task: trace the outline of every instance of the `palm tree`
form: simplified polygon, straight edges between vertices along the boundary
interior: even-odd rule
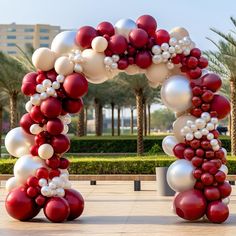
[[[206,56],[208,57],[210,70],[211,70],[221,75],[223,79],[227,79],[229,81],[230,89],[231,113],[231,151],[231,155],[236,155],[236,62],[235,64],[236,58],[236,40],[235,36],[236,32],[232,31],[226,34],[216,29],[211,28],[211,30],[222,38],[222,39],[216,42],[208,38],[217,48],[217,51],[210,50],[205,52]],[[230,18],[235,28],[236,26],[236,20],[232,17]]]

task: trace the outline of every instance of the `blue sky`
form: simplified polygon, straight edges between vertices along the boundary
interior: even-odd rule
[[[27,24],[44,23],[58,25],[66,29],[78,28],[84,25],[90,25],[95,26],[100,22],[105,20],[114,23],[121,18],[130,18],[134,19],[143,14],[150,14],[156,18],[159,28],[164,28],[168,30],[176,26],[182,26],[188,29],[191,37],[201,49],[214,49],[214,46],[206,39],[206,35],[217,40],[217,36],[210,32],[209,28],[214,27],[226,32],[232,28],[229,17],[232,16],[236,17],[236,0],[227,0],[223,1],[219,0],[168,0],[122,0],[118,1],[112,0],[50,0],[0,0],[0,23],[10,23],[14,22],[20,24]]]

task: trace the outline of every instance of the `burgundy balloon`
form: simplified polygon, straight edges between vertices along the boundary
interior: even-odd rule
[[[226,181],[222,184],[218,185],[218,188],[220,192],[221,196],[221,198],[225,198],[229,196],[230,195],[232,190],[231,185],[227,182]]]
[[[215,94],[213,99],[211,103],[211,111],[216,111],[218,115],[217,118],[220,119],[224,119],[230,112],[230,104],[229,100],[225,97],[221,95]]]
[[[108,22],[104,21],[106,22],[102,22],[97,26],[97,30],[98,34],[102,36],[107,35],[111,37],[112,36],[116,33],[115,32],[113,25],[109,22]]]
[[[159,31],[158,29],[155,33],[155,40],[157,45],[161,46],[161,44],[165,43],[169,43],[170,37],[169,33],[165,30],[161,29]]]
[[[73,220],[79,217],[82,213],[84,209],[84,200],[81,194],[77,191],[73,189],[66,189],[65,192],[65,197],[64,197],[67,201],[69,205],[70,209],[70,213],[67,219],[68,220]]]
[[[39,146],[43,144],[46,143],[47,139],[45,133],[46,132],[43,132],[39,133],[39,134],[35,136],[34,141],[35,139],[35,143],[38,147]]]
[[[136,23],[138,27],[139,28],[140,28],[146,31],[149,35],[153,36],[155,33],[157,27],[157,23],[154,17],[153,17],[149,15],[144,15],[140,16],[137,20]]]
[[[196,57],[196,58],[200,58],[201,54],[201,50],[198,48],[194,48],[190,51],[190,55]]]
[[[32,120],[37,123],[42,123],[45,119],[45,117],[42,113],[40,109],[40,106],[33,106],[29,113]]]
[[[132,45],[137,48],[141,48],[145,46],[148,42],[148,35],[146,31],[142,29],[138,29],[140,28],[136,29],[133,29],[129,34],[129,40]]]
[[[207,210],[206,215],[209,220],[214,223],[222,223],[227,219],[229,215],[229,211],[228,206],[223,203],[220,201],[214,201],[210,203],[209,203],[207,207]]]
[[[56,69],[52,69],[52,70],[46,72],[46,77],[53,82],[56,81],[57,75],[58,75],[55,70]]]
[[[180,217],[187,220],[196,220],[202,218],[205,213],[207,205],[206,199],[201,191],[194,189],[179,193],[176,197],[174,201],[174,206],[176,210],[176,214]]]
[[[44,213],[48,220],[52,221],[50,222],[59,223],[65,221],[68,217],[70,213],[70,208],[68,202],[64,198],[60,197],[51,197],[47,202],[44,207]]]
[[[152,64],[152,57],[149,51],[141,51],[137,53],[135,57],[135,62],[139,67],[144,69],[148,67]]]
[[[36,145],[34,145],[30,147],[30,151],[31,155],[36,156],[38,156],[38,148],[40,148]]]
[[[60,163],[60,159],[55,155],[54,154],[51,158],[46,160],[46,162],[47,166],[48,166],[53,169],[55,169],[59,168]]]
[[[42,168],[37,169],[35,175],[38,179],[39,179],[43,178],[48,179],[49,175],[48,169],[44,167],[40,167]]]
[[[52,139],[51,144],[56,154],[57,153],[64,153],[69,150],[70,146],[70,141],[66,135],[60,134],[59,135],[53,136]]]
[[[23,83],[21,87],[21,90],[23,94],[27,96],[31,96],[35,94],[36,90],[36,84],[34,83]]]
[[[56,118],[60,115],[62,110],[62,106],[61,101],[60,102],[57,98],[51,97],[49,97],[41,103],[40,109],[43,115],[49,118]]]
[[[71,98],[76,99],[83,96],[87,93],[88,89],[88,83],[85,77],[80,73],[74,73],[67,76],[66,77],[63,84],[63,87],[67,95]]]
[[[38,75],[38,73],[34,72],[31,72],[27,73],[24,77],[22,81],[22,84],[27,83],[35,84],[36,86],[36,79]]]
[[[59,175],[61,174],[60,170],[56,169],[51,169],[49,173],[49,178],[52,179],[55,177],[61,176]]]
[[[120,54],[124,53],[127,49],[128,45],[127,41],[125,37],[121,35],[113,35],[110,39],[108,43],[108,49],[114,53],[112,54]]]
[[[181,159],[184,158],[184,153],[186,146],[184,143],[180,143],[176,145],[175,146],[173,149],[174,154],[176,157]]]
[[[84,26],[82,27],[78,30],[78,31],[76,35],[76,43],[80,46],[86,49],[87,48],[91,48],[91,43],[93,39],[97,36],[98,36],[98,34],[97,32],[93,27],[89,26]]]
[[[123,70],[127,68],[129,64],[128,60],[126,59],[128,58],[122,58],[118,61],[117,65],[118,63],[118,69]]]
[[[62,169],[67,169],[68,168],[70,163],[68,159],[61,157],[60,160],[59,168]]]
[[[52,135],[57,135],[61,133],[62,133],[62,132],[64,128],[64,126],[62,122],[59,118],[54,118],[56,119],[52,119],[47,122],[46,127],[47,131]]]
[[[7,211],[10,216],[16,219],[21,221],[25,221],[29,220],[33,218],[39,213],[40,209],[35,203],[34,200],[27,196],[26,189],[22,187],[18,187],[20,188],[16,188],[9,192],[9,193],[6,198],[5,205]]]
[[[66,98],[68,99],[64,99],[62,105],[63,105],[63,109],[64,111],[72,114],[77,113],[81,110],[83,106],[83,102],[81,98],[77,99],[72,99]]]
[[[23,115],[20,120],[20,125],[23,129],[23,130],[29,134],[31,134],[30,129],[31,125],[35,123],[34,122],[31,118],[29,113],[27,113]]]
[[[207,187],[205,187],[204,192],[204,194],[205,196],[208,201],[212,201],[219,200],[220,198],[220,192],[218,188],[217,187],[209,186]]]

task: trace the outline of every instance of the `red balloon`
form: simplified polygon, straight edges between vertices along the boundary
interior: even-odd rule
[[[20,120],[20,125],[23,129],[23,130],[29,134],[31,134],[30,129],[31,125],[35,123],[34,122],[31,118],[29,113],[27,113],[23,115]]]
[[[116,33],[115,32],[113,25],[109,22],[101,22],[97,27],[97,31],[99,35],[104,36],[102,35],[107,35],[111,37],[112,36]]]
[[[190,55],[196,57],[196,58],[200,58],[201,54],[201,50],[197,48],[193,48],[190,53]]]
[[[36,177],[32,176],[30,176],[27,180],[27,184],[31,187],[37,187],[38,185],[38,179]]]
[[[108,49],[112,51],[114,55],[115,54],[120,54],[124,53],[127,49],[128,45],[127,41],[125,37],[121,35],[113,35],[110,39],[108,45]]]
[[[127,68],[129,64],[128,60],[126,59],[128,58],[121,58],[118,62],[118,69],[123,70]]]
[[[219,183],[224,183],[224,182],[226,178],[226,174],[222,171],[219,170],[215,175],[216,176],[214,176],[216,181]]]
[[[38,194],[38,189],[34,187],[28,187],[26,193],[27,191],[27,196],[29,196],[31,198],[35,198]]]
[[[157,45],[161,46],[161,44],[165,43],[169,43],[170,37],[169,33],[165,30],[161,29],[159,31],[158,29],[155,33],[155,40],[157,44]]]
[[[47,143],[47,138],[45,133],[47,132],[42,132],[40,133],[37,135],[36,135],[34,139],[35,139],[35,143],[37,146],[41,146],[42,144]]]
[[[66,189],[65,192],[65,197],[64,197],[67,201],[69,205],[70,209],[70,213],[67,219],[68,220],[73,220],[79,217],[82,213],[84,209],[84,200],[81,194],[77,191],[73,189]]]
[[[186,63],[187,61],[187,65],[189,67],[187,68],[194,69],[197,67],[198,63],[198,59],[195,57],[191,56],[187,59]]]
[[[194,157],[195,153],[193,149],[191,148],[186,148],[184,151],[184,158],[188,160],[190,160]]]
[[[32,83],[23,83],[21,87],[21,89],[22,93],[26,95],[27,96],[31,96],[35,94],[36,90],[36,84]]]
[[[218,184],[219,191],[220,189],[221,198],[225,198],[229,196],[231,193],[232,189],[230,184],[229,183],[225,181],[223,184],[219,185]]]
[[[46,201],[46,198],[44,196],[40,195],[36,197],[35,202],[38,206],[43,207]]]
[[[173,150],[174,154],[176,157],[181,159],[184,158],[184,152],[186,148],[186,145],[184,143],[180,143],[176,145],[175,146]]]
[[[53,169],[55,169],[59,168],[60,163],[60,159],[55,155],[54,154],[51,158],[46,160],[46,162],[47,166],[48,166]]]
[[[60,134],[55,136],[52,138],[51,144],[56,154],[57,153],[64,153],[68,151],[70,147],[70,141],[67,136],[63,135],[64,134]]]
[[[191,161],[194,166],[197,167],[201,166],[203,162],[203,158],[195,156],[196,157],[193,157]]]
[[[203,149],[199,148],[198,148],[195,153],[196,153],[196,156],[201,157],[203,157],[205,153]]]
[[[200,179],[203,172],[201,169],[195,169],[193,172],[193,174],[194,178],[199,179]],[[193,163],[193,160],[192,161]]]
[[[205,75],[201,78],[202,84],[202,85],[213,92],[215,92],[220,89],[221,85],[222,85],[222,81],[220,77],[216,74],[212,73],[209,73]]]
[[[190,146],[194,149],[198,149],[200,146],[201,145],[200,140],[196,139],[192,139],[194,140],[190,141]]]
[[[63,131],[64,127],[63,123],[62,122],[59,118],[54,118],[56,119],[52,119],[48,121],[46,127],[48,132],[52,135],[57,135],[61,133]]]
[[[201,97],[203,101],[207,103],[211,102],[214,96],[214,93],[212,91],[208,90],[206,90],[202,95]]]
[[[83,96],[87,93],[88,89],[88,83],[85,77],[80,73],[75,73],[68,75],[65,79],[63,85],[65,91],[70,98],[76,99]]]
[[[35,204],[34,200],[27,196],[27,194],[25,188],[21,187],[18,188],[16,188],[9,192],[9,193],[6,199],[5,204],[6,209],[9,215],[14,218],[21,221],[26,221],[31,219],[37,215],[41,209]]]
[[[51,82],[52,82],[56,81],[57,75],[58,75],[55,70],[56,69],[52,69],[52,70],[46,72],[46,75],[49,80],[51,80]]]
[[[207,204],[206,200],[202,192],[198,190],[193,189],[183,192],[179,193],[176,197],[174,201],[174,206],[176,210],[177,215],[182,218],[188,220],[196,220],[204,216],[206,210]]]
[[[59,168],[62,169],[67,169],[68,168],[70,163],[68,159],[61,157],[60,159],[60,163]]]
[[[45,117],[42,113],[40,109],[40,106],[33,106],[29,113],[32,120],[37,123],[43,123],[43,122],[45,119]]]
[[[208,60],[204,57],[200,57],[198,61],[198,66],[202,69],[207,67],[208,65]]]
[[[196,69],[191,69],[188,71],[187,72],[187,73],[191,80],[192,79],[198,79],[202,74],[202,70],[198,67],[194,68]]]
[[[49,220],[55,223],[59,223],[65,221],[68,217],[70,213],[70,208],[68,203],[64,198],[60,197],[53,197],[51,198],[50,198],[44,207],[44,213],[48,220]]]
[[[217,117],[218,119],[222,119],[226,117],[230,112],[230,103],[227,98],[221,95],[215,94],[213,99],[211,103],[211,111],[213,111],[217,112],[218,116]]]
[[[132,45],[137,48],[141,48],[145,46],[148,42],[148,35],[146,31],[142,29],[138,29],[140,28],[136,29],[133,29],[129,34],[129,40]]]
[[[49,173],[49,178],[52,179],[55,177],[57,177],[61,174],[60,170],[56,169],[51,169]]]
[[[38,179],[45,178],[43,179],[48,179],[49,175],[49,174],[48,170],[44,167],[40,167],[42,168],[37,169],[35,175]]]
[[[212,185],[214,181],[214,177],[210,174],[208,173],[204,173],[203,175],[202,173],[201,180],[202,181],[204,185]]]
[[[218,188],[217,187],[209,186],[207,187],[205,187],[204,192],[204,194],[205,196],[208,201],[212,201],[219,200],[220,198],[220,192]]]
[[[27,73],[24,77],[22,81],[22,84],[27,83],[31,83],[36,85],[36,79],[38,75],[38,73],[34,72],[29,72],[31,73]]]
[[[227,205],[226,205],[220,201],[214,201],[210,203],[209,203],[207,207],[207,211],[206,213],[207,217],[211,222],[216,223],[221,223],[225,221],[228,218],[229,214],[229,210]]]
[[[46,76],[42,73],[38,74],[38,75],[36,79],[36,81],[39,85],[40,84],[46,79],[47,79]]]
[[[147,15],[143,15],[141,16],[137,19],[136,23],[138,27],[139,28],[140,28],[146,31],[149,35],[153,36],[155,33],[157,27],[157,23],[155,19],[155,18],[151,17],[153,16]]]
[[[40,148],[36,145],[34,145],[30,147],[30,151],[31,155],[36,156],[38,156],[38,148]]]
[[[81,110],[83,106],[83,102],[81,98],[77,99],[72,99],[66,98],[68,99],[64,99],[63,102],[63,110],[66,112],[70,113],[74,114],[72,113],[77,113]]]
[[[61,113],[62,110],[62,106],[61,102],[57,99],[53,97],[49,97],[41,103],[40,109],[43,114],[44,115],[49,118],[54,118],[58,117]]]
[[[78,31],[76,35],[76,43],[80,46],[84,48],[91,48],[91,43],[93,39],[97,36],[98,36],[98,34],[96,30],[94,28],[90,26],[85,26],[81,27]]]
[[[139,67],[144,69],[148,67],[152,64],[152,57],[149,51],[141,51],[137,53],[135,57],[135,62]]]

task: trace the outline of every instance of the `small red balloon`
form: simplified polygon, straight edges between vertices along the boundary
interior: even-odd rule
[[[218,188],[217,187],[209,186],[207,187],[205,187],[204,192],[204,194],[207,200],[210,201],[215,201],[220,199],[220,192]]]
[[[91,43],[93,39],[97,36],[98,36],[98,34],[96,30],[94,28],[90,26],[85,26],[81,27],[78,31],[76,35],[76,43],[80,46],[84,48],[91,48]]]
[[[186,148],[184,151],[184,158],[188,160],[190,160],[194,157],[195,153],[193,149],[191,148]]]
[[[38,75],[38,73],[34,72],[31,72],[27,73],[24,77],[22,81],[22,84],[27,83],[31,83],[36,85],[36,79]]]
[[[127,68],[129,64],[128,60],[126,59],[128,58],[121,58],[118,62],[118,69],[123,70]]]
[[[46,128],[48,132],[52,135],[57,135],[61,133],[63,131],[64,127],[63,123],[62,122],[59,118],[54,118],[56,119],[52,119],[47,122]]]
[[[135,58],[135,62],[139,67],[144,69],[148,67],[152,64],[152,59],[151,55],[149,51],[141,51],[137,53]]]
[[[35,202],[38,206],[43,207],[46,201],[46,198],[44,196],[40,195],[35,198]]]
[[[44,167],[40,167],[42,168],[37,169],[35,175],[38,179],[45,178],[43,179],[48,179],[49,175],[49,174],[48,170]]]
[[[81,98],[77,99],[72,99],[66,98],[68,99],[64,99],[63,102],[63,109],[64,111],[72,114],[77,113],[81,110],[83,106],[83,102]]]
[[[33,106],[32,109],[31,108],[29,115],[30,113],[30,116],[34,122],[38,123],[42,123],[45,119],[45,117],[42,113],[40,109],[40,106]]]
[[[111,37],[112,36],[116,33],[115,32],[113,25],[109,22],[102,22],[97,26],[97,30],[98,34],[102,36],[107,35]]]
[[[59,168],[60,163],[60,159],[55,155],[54,154],[51,158],[46,160],[46,162],[47,166],[48,166],[53,169],[55,169]]]
[[[221,198],[225,198],[229,196],[231,193],[232,189],[230,184],[229,183],[225,181],[224,183],[219,185],[218,187],[220,191],[221,197]]]
[[[158,29],[155,33],[155,40],[157,44],[157,45],[161,46],[161,44],[165,43],[169,43],[170,37],[169,33],[165,30],[161,29],[159,31]]]
[[[121,35],[113,35],[110,39],[108,43],[108,49],[112,51],[115,54],[120,54],[124,53],[127,49],[128,45],[127,41],[125,37]]]
[[[28,187],[27,190],[27,194],[30,198],[34,198],[38,195],[38,191],[37,188],[33,187]]]
[[[43,115],[49,118],[55,118],[59,116],[62,110],[62,106],[61,101],[53,97],[49,97],[41,103],[40,109]]]
[[[202,74],[202,70],[198,67],[197,67],[193,69],[190,69],[187,73],[191,80],[192,79],[198,79]]]
[[[198,61],[198,66],[202,69],[207,67],[208,65],[208,60],[204,57],[200,57]]]
[[[56,154],[57,153],[64,153],[69,150],[70,146],[70,141],[67,136],[63,135],[64,134],[60,134],[55,136],[52,138],[51,144]]]
[[[201,50],[197,48],[193,48],[190,53],[191,56],[198,58],[200,58],[201,54]]]
[[[52,69],[52,70],[46,72],[46,76],[50,81],[51,79],[51,83],[52,82],[56,81],[57,75],[58,75],[55,70],[56,69]]]
[[[68,168],[70,163],[68,159],[61,157],[60,159],[60,163],[59,168],[62,169],[67,169]]]
[[[198,59],[196,57],[190,56],[187,60],[187,66],[191,69],[195,69],[197,67],[198,63]]]
[[[130,34],[129,35],[129,40],[132,45],[137,48],[141,48],[145,46],[147,44],[148,40],[148,35],[146,31],[142,29],[138,29],[140,28],[131,30]]]
[[[218,116],[217,115],[218,119],[222,119],[226,117],[230,112],[230,104],[229,100],[225,97],[221,95],[215,94],[213,99],[211,103],[211,111],[213,111],[217,112]]]
[[[209,73],[205,75],[201,78],[202,84],[204,86],[208,89],[212,91],[212,92],[216,92],[217,91],[221,88],[222,82],[221,78],[216,74],[212,73]]]
[[[38,179],[36,177],[32,176],[30,176],[27,180],[27,184],[31,187],[37,187],[38,185]]]
[[[31,125],[35,124],[34,123],[34,122],[31,118],[29,113],[27,113],[23,115],[20,120],[20,125],[26,133],[31,134],[30,129]]]
[[[36,145],[34,145],[30,147],[30,152],[32,156],[38,156],[38,148],[40,148]]]
[[[36,90],[36,84],[32,83],[23,83],[21,87],[21,90],[23,94],[27,96],[31,96],[35,94]]]
[[[186,145],[184,143],[180,143],[176,145],[175,146],[173,150],[174,154],[176,157],[181,159],[184,158],[184,152],[186,148]]]
[[[140,28],[144,30],[151,36],[153,36],[155,33],[157,27],[157,23],[154,17],[153,17],[149,15],[143,15],[141,16],[137,19],[136,23],[139,29]]]
[[[51,169],[49,173],[49,178],[52,179],[55,177],[58,177],[60,174],[61,173],[60,170],[56,169]]]
[[[207,211],[206,213],[207,217],[211,222],[216,223],[222,223],[227,219],[229,215],[229,211],[228,206],[223,203],[220,201],[214,201],[210,203],[209,203],[207,207]]]
[[[207,173],[204,173],[203,175],[202,173],[201,180],[202,181],[204,185],[209,185],[213,184],[214,180],[214,178],[211,174]]]

